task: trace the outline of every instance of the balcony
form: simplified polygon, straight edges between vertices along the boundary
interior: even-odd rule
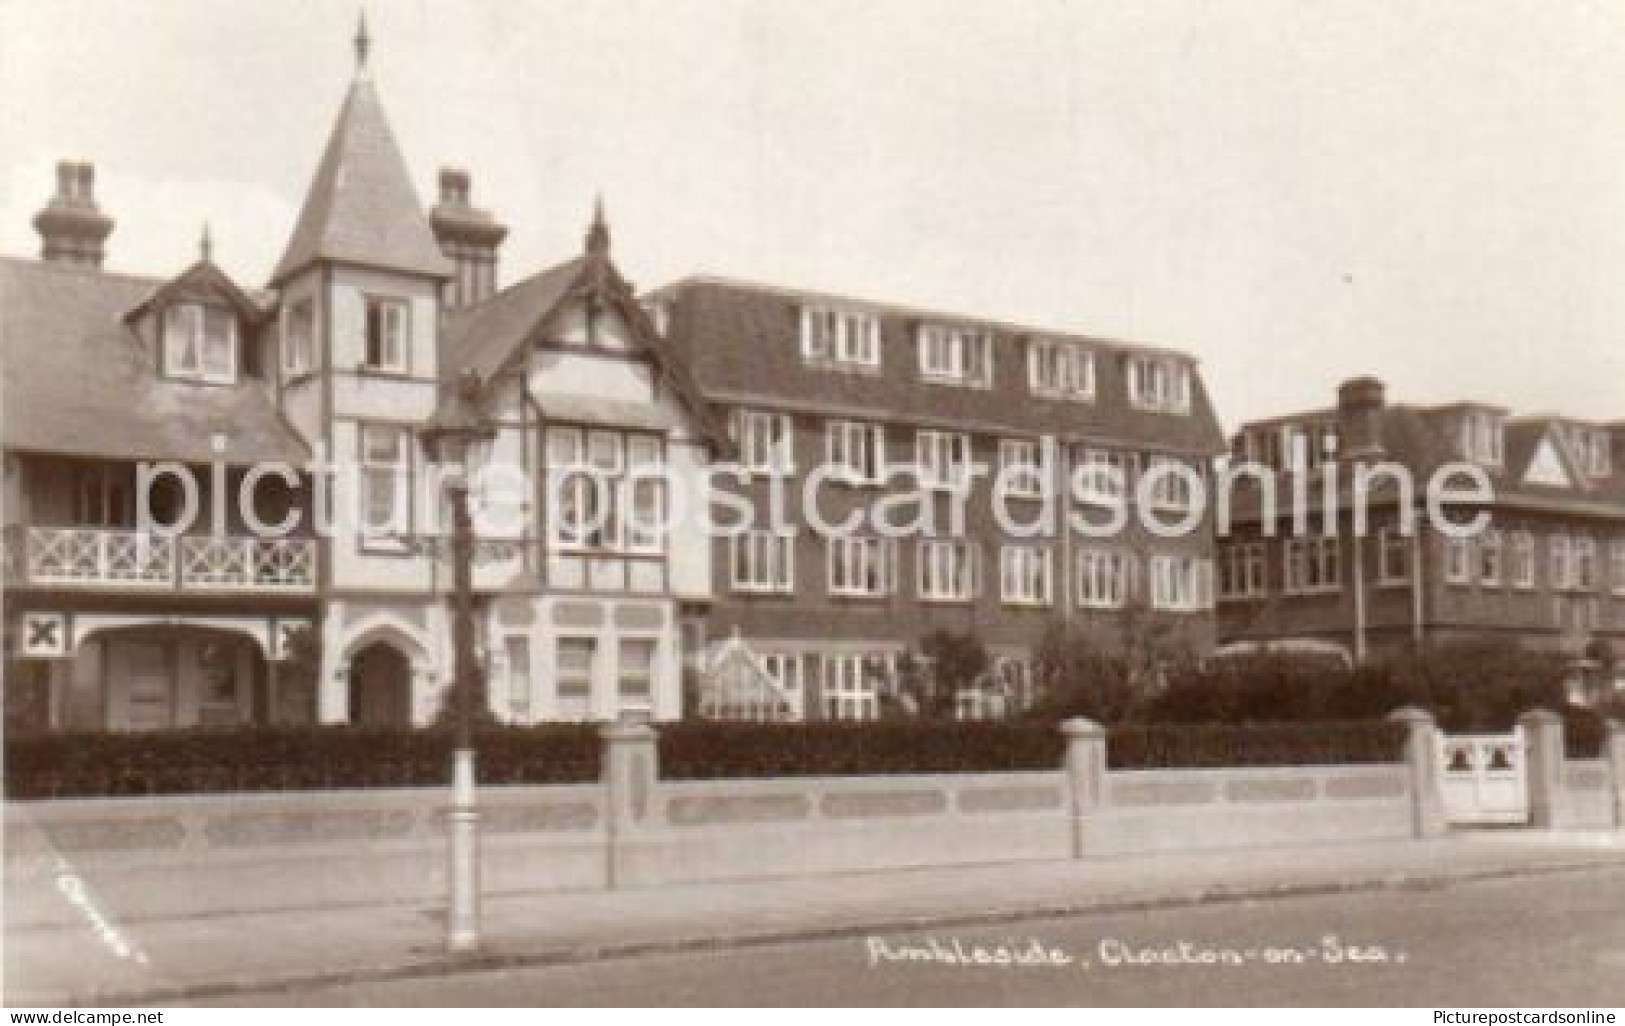
[[[183,536],[176,538],[116,529],[12,525],[5,532],[5,577],[7,584],[155,592],[163,591],[304,594],[314,591],[316,574],[316,543],[310,539],[266,539],[247,537]]]

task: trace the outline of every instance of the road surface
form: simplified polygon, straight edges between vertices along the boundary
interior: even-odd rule
[[[386,1005],[769,1005],[1393,1005],[1453,1007],[1494,1005],[1625,1006],[1625,867],[1461,884],[1434,890],[1397,890],[1213,905],[1159,912],[1032,920],[998,926],[767,945],[712,952],[614,959],[578,965],[522,968],[276,994],[237,996],[221,1004]],[[979,957],[1012,963],[971,965]]]

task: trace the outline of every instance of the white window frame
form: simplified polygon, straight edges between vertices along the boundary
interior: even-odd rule
[[[916,459],[921,487],[954,490],[964,487],[970,480],[970,467],[974,457],[973,445],[970,434],[921,428],[916,434]]]
[[[590,635],[561,635],[555,640],[554,671],[555,697],[566,700],[591,702],[594,697],[600,645],[597,637]],[[567,670],[564,657],[567,650],[578,651],[584,649],[586,654],[586,665],[582,669],[572,666]]]
[[[1075,401],[1092,401],[1095,396],[1095,356],[1093,350],[1081,343],[1047,338],[1030,339],[1027,347],[1029,388],[1034,396]]]
[[[1042,441],[1035,439],[1016,439],[1006,438],[1000,440],[1000,455],[1001,477],[1008,495],[1019,498],[1042,498],[1044,483],[1047,476]]]
[[[862,652],[830,654],[823,657],[823,677],[822,702],[826,718],[834,720],[872,720],[879,718],[879,704],[880,682],[871,677],[870,668],[878,659],[889,660],[889,656]]]
[[[880,317],[868,312],[810,305],[800,308],[799,321],[800,351],[805,362],[865,369],[879,369],[881,361]]]
[[[1190,412],[1192,384],[1191,368],[1187,363],[1172,357],[1135,354],[1127,358],[1127,390],[1130,404],[1136,408],[1156,412],[1184,414]]]
[[[1156,554],[1151,557],[1149,570],[1152,607],[1161,611],[1180,612],[1194,612],[1212,609],[1212,564],[1208,559],[1192,555]]]
[[[1133,492],[1133,483],[1131,479],[1131,454],[1098,449],[1086,449],[1074,475],[1080,485],[1079,499],[1086,502],[1114,502],[1131,500]]]
[[[401,424],[378,422],[361,422],[357,424],[360,466],[359,487],[360,526],[363,543],[370,546],[398,547],[404,543],[400,535],[411,532],[413,521],[411,510],[414,436],[410,428]],[[390,515],[386,521],[372,517],[376,492],[386,475],[389,480],[388,489]],[[399,448],[393,460],[386,460],[375,456],[371,439],[386,434],[393,436]]]
[[[1150,500],[1154,510],[1184,514],[1195,504],[1194,487],[1189,476],[1178,472],[1156,474],[1152,479],[1154,487]],[[1174,457],[1162,455],[1150,455],[1147,461],[1146,473],[1150,474],[1154,469],[1163,466],[1187,467],[1196,476],[1201,472],[1184,461]]]
[[[980,593],[981,567],[981,547],[967,540],[920,539],[917,549],[917,593],[922,601],[941,602],[965,602],[974,600]]]
[[[1131,554],[1122,549],[1100,546],[1082,546],[1074,554],[1073,582],[1074,594],[1078,608],[1103,609],[1119,609],[1124,607],[1132,595],[1134,586],[1134,564]]]
[[[1049,547],[1030,545],[1004,545],[1000,551],[1001,600],[1004,604],[1022,606],[1049,606],[1053,600],[1053,553]]]
[[[735,440],[738,446],[741,468],[748,473],[757,474],[784,475],[794,473],[794,427],[791,417],[787,414],[748,408],[735,409],[733,424]]]
[[[1610,544],[1610,568],[1609,573],[1610,589],[1614,596],[1625,596],[1625,538],[1616,538]]]
[[[193,302],[173,305],[163,309],[160,328],[164,352],[164,372],[167,377],[213,384],[234,384],[237,380],[240,346],[237,319],[229,307],[214,303]],[[224,336],[210,334],[211,325],[224,326]]]
[[[1498,415],[1484,410],[1470,410],[1463,415],[1461,428],[1462,436],[1462,451],[1465,458],[1470,461],[1491,466],[1499,466],[1503,463],[1504,443],[1504,420]]]
[[[1378,585],[1408,585],[1412,579],[1412,538],[1393,527],[1384,527],[1378,533]],[[1399,568],[1395,573],[1396,554]]]
[[[1575,590],[1587,593],[1597,591],[1599,583],[1599,572],[1597,542],[1595,538],[1588,535],[1580,535],[1572,539],[1571,587]]]
[[[618,706],[624,709],[647,709],[653,706],[660,647],[657,637],[624,635],[618,638],[616,648],[616,697]],[[631,672],[634,664],[628,658],[628,654],[635,651],[647,653],[647,664],[637,672]],[[641,690],[634,688],[629,690],[628,684],[641,684]]]
[[[1343,580],[1340,539],[1334,536],[1287,539],[1284,545],[1284,568],[1283,593],[1299,595],[1333,593],[1342,590]]]
[[[1474,577],[1474,556],[1472,541],[1466,538],[1446,537],[1442,539],[1443,557],[1443,576],[1446,584],[1461,585],[1470,584]]]
[[[510,719],[517,723],[530,723],[534,716],[533,671],[531,660],[531,640],[528,634],[505,634],[503,638],[503,649],[506,665],[508,708]]]
[[[859,598],[880,598],[895,594],[897,574],[896,539],[862,536],[833,536],[827,539],[827,590],[830,595]]]
[[[884,424],[850,420],[830,420],[825,424],[826,458],[831,466],[845,471],[840,479],[849,484],[878,484],[884,481],[886,470],[886,448]]]
[[[993,335],[986,330],[925,323],[916,329],[921,380],[933,383],[982,388],[991,388],[993,379]]]
[[[1217,598],[1225,600],[1250,599],[1267,594],[1266,547],[1263,542],[1236,542],[1223,544],[1218,549]]]
[[[1514,587],[1525,590],[1533,589],[1537,583],[1536,552],[1537,548],[1534,536],[1529,531],[1520,530],[1511,532],[1509,550],[1509,579]]]
[[[283,309],[281,362],[284,377],[290,378],[305,374],[315,369],[315,350],[316,316],[314,296],[304,295],[293,300]]]
[[[1549,587],[1555,591],[1569,590],[1575,577],[1572,555],[1572,543],[1569,537],[1563,534],[1554,534],[1548,539],[1549,562]]]
[[[406,299],[393,296],[365,295],[362,323],[362,365],[369,370],[404,374],[410,370],[411,328],[410,304]],[[380,334],[377,353],[373,354],[372,335],[373,313],[378,310]]]
[[[736,535],[730,540],[730,571],[731,589],[736,592],[762,594],[791,594],[794,589],[795,538],[793,534],[751,529]]]
[[[1495,529],[1485,529],[1478,538],[1475,546],[1474,571],[1479,585],[1494,587],[1502,584],[1505,573],[1505,541],[1500,531]]]

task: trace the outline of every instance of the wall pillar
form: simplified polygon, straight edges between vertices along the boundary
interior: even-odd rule
[[[1068,809],[1071,828],[1071,854],[1074,859],[1082,859],[1089,852],[1088,833],[1093,815],[1106,803],[1106,730],[1099,723],[1083,718],[1072,718],[1062,722],[1060,728],[1066,742],[1064,764],[1068,788]]]
[[[1609,720],[1607,726],[1604,751],[1604,757],[1608,764],[1613,798],[1613,826],[1617,829],[1625,830],[1625,721]]]
[[[1546,709],[1533,709],[1520,716],[1516,724],[1523,731],[1526,745],[1526,782],[1531,826],[1549,828],[1557,825],[1563,810],[1563,778],[1565,751],[1562,718]]]
[[[1418,838],[1439,837],[1446,831],[1440,783],[1438,730],[1433,716],[1425,710],[1414,706],[1407,706],[1389,713],[1388,720],[1404,725],[1408,729],[1404,752],[1409,774],[1412,798],[1414,836]]]
[[[633,855],[637,840],[650,830],[654,816],[655,791],[659,780],[657,732],[646,723],[609,723],[601,727],[602,753],[601,779],[604,786],[606,851],[606,885],[613,889],[634,882]]]

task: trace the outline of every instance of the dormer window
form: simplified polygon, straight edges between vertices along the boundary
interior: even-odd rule
[[[403,299],[369,296],[366,301],[365,342],[364,364],[368,369],[400,373],[408,372],[408,351],[409,323],[408,306]]]
[[[1080,344],[1049,339],[1032,339],[1028,346],[1028,364],[1030,388],[1033,394],[1046,397],[1076,400],[1090,400],[1094,394],[1094,367],[1093,352]]]
[[[992,378],[992,336],[985,331],[926,324],[919,327],[919,359],[921,376],[925,381],[980,387],[990,386]]]
[[[1181,414],[1188,413],[1190,408],[1190,368],[1181,361],[1164,357],[1137,355],[1128,358],[1126,370],[1128,396],[1132,405],[1140,409]]]
[[[1576,459],[1582,472],[1592,478],[1607,477],[1611,472],[1611,455],[1610,436],[1606,431],[1576,424],[1569,429],[1569,436]]]
[[[1465,414],[1462,421],[1462,452],[1465,459],[1485,465],[1501,465],[1503,457],[1503,422],[1501,416],[1488,411],[1470,411]]]
[[[800,339],[802,355],[806,362],[866,369],[878,369],[880,362],[880,340],[879,319],[872,314],[808,306],[800,310]]]
[[[163,317],[163,358],[165,375],[172,378],[231,385],[236,380],[238,361],[237,323],[233,311],[223,306],[189,303],[167,307]]]

